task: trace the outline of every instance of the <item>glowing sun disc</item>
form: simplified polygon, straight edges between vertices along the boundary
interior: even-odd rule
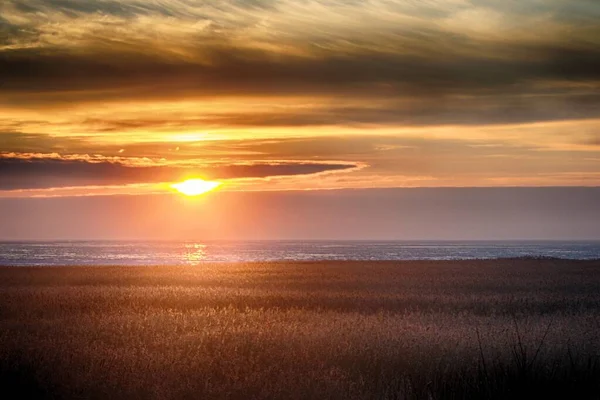
[[[205,181],[201,179],[190,179],[185,181],[171,185],[172,188],[183,194],[187,196],[196,196],[210,191],[216,188],[221,185],[221,182],[211,181]]]

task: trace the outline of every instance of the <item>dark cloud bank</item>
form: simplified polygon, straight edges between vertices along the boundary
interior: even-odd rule
[[[163,165],[151,166],[131,166],[120,163],[110,162],[91,162],[83,160],[70,160],[35,158],[31,159],[15,158],[0,158],[0,190],[33,189],[39,189],[59,187],[119,185],[128,184],[170,182],[198,176],[208,179],[254,178],[262,178],[274,176],[284,176],[313,174],[331,171],[341,171],[356,168],[358,164],[350,163],[307,163],[301,162],[240,164],[204,166],[200,167],[187,167]]]
[[[229,47],[204,48],[198,50],[209,53],[210,64],[148,55],[106,52],[88,54],[56,53],[31,49],[0,52],[0,71],[5,89],[17,91],[57,91],[81,89],[124,88],[134,89],[131,95],[142,94],[154,88],[162,95],[177,92],[193,91],[196,95],[210,95],[224,93],[262,93],[285,94],[355,92],[373,92],[416,95],[459,93],[513,93],[520,89],[510,86],[535,81],[600,81],[600,50],[596,47],[571,49],[541,45],[514,48],[510,52],[518,55],[501,59],[492,59],[485,56],[442,53],[438,55],[375,54],[368,52],[344,55],[333,52],[312,58],[283,55],[276,57],[269,53]]]
[[[377,124],[431,125],[444,124],[494,124],[593,118],[600,117],[600,47],[580,50],[532,48],[530,58],[500,60],[460,57],[440,59],[401,55],[382,55],[358,54],[350,56],[331,55],[316,59],[280,57],[275,60],[267,54],[257,53],[248,58],[236,55],[236,49],[222,49],[232,53],[210,65],[187,63],[178,60],[168,61],[142,56],[132,60],[120,54],[62,55],[39,53],[34,51],[0,52],[0,77],[4,95],[0,94],[0,103],[29,107],[42,104],[133,99],[202,97],[206,96],[305,95],[341,96],[339,103],[313,110],[271,111],[252,114],[201,115],[197,122],[217,126],[299,126]],[[363,98],[361,105],[345,106],[343,100]]]

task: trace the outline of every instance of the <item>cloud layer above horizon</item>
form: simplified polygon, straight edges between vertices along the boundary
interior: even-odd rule
[[[183,0],[4,0],[0,6],[0,195],[42,195],[45,189],[84,187],[75,194],[107,194],[102,186],[150,184],[194,173],[230,180],[243,190],[313,189],[422,186],[501,186],[600,185],[600,5],[594,0],[495,1],[485,0],[231,0],[217,1]],[[139,166],[140,159],[153,165]]]

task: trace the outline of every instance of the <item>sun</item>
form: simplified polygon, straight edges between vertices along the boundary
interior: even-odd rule
[[[196,196],[210,191],[215,189],[221,185],[221,182],[213,181],[207,181],[200,179],[191,179],[178,183],[172,184],[171,187],[183,194],[187,196]]]

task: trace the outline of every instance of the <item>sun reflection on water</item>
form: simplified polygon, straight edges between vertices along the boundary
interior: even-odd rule
[[[188,264],[197,264],[207,259],[206,245],[199,243],[192,243],[184,245],[186,251],[184,257]]]

